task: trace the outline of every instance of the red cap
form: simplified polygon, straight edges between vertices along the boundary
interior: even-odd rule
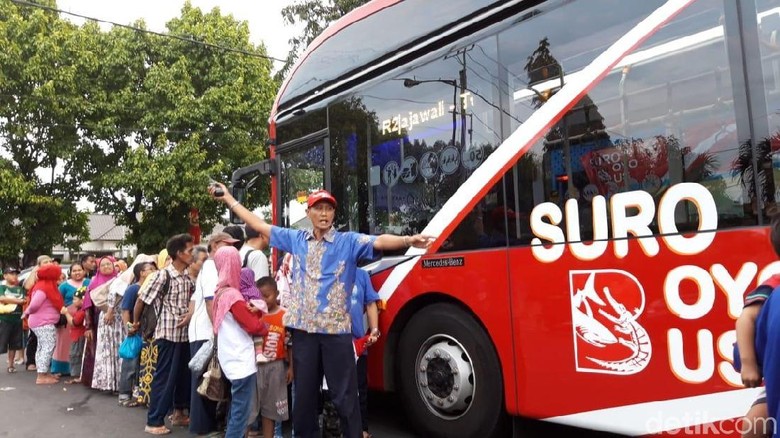
[[[314,192],[308,196],[307,205],[309,208],[313,206],[317,203],[321,201],[327,201],[331,203],[336,208],[337,204],[335,197],[325,190],[319,190]]]

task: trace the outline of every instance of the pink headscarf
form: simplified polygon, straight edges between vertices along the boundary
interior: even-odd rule
[[[214,256],[214,260],[218,273],[218,277],[217,290],[213,306],[214,316],[213,328],[215,333],[218,333],[219,327],[232,306],[237,302],[241,301],[245,301],[239,290],[240,284],[241,259],[238,250],[234,247],[230,246],[226,246],[219,249]]]
[[[105,275],[100,272],[100,266],[103,260],[108,259],[114,266],[115,258],[111,256],[104,256],[99,259],[97,263],[97,273],[95,276],[90,282],[85,295],[82,307],[85,310],[92,307],[93,303],[91,299],[91,291],[104,284],[116,278],[119,274],[115,266],[111,275]]]

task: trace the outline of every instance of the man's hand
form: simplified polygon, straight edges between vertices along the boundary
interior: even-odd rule
[[[140,323],[136,322],[135,322],[127,326],[129,336],[130,335],[133,335],[137,333],[138,332],[140,327]]]
[[[180,317],[179,318],[178,322],[175,326],[175,328],[182,328],[188,326],[189,323],[191,318],[191,313],[187,313]]]
[[[287,368],[286,375],[286,382],[288,385],[291,384],[294,378],[294,375],[292,366],[291,365]]]
[[[416,234],[408,237],[407,241],[409,246],[421,249],[425,249],[431,246],[435,239],[435,237],[421,234]]]
[[[372,329],[369,335],[369,337],[366,343],[366,347],[369,347],[377,342],[380,336],[380,332],[378,328],[374,328],[376,329]]]
[[[756,364],[743,363],[742,366],[741,375],[742,381],[745,387],[752,388],[760,386],[762,381],[762,377],[761,373]]]

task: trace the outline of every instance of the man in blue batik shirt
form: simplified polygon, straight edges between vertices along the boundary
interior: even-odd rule
[[[331,398],[339,413],[343,432],[347,438],[362,438],[362,433],[350,312],[351,294],[355,281],[358,261],[372,259],[374,250],[396,250],[411,247],[428,248],[433,241],[432,237],[423,235],[401,236],[386,234],[374,236],[351,232],[337,232],[333,226],[337,204],[336,199],[328,192],[322,189],[313,193],[307,199],[307,215],[312,224],[312,230],[292,230],[270,225],[241,205],[221,183],[208,188],[212,196],[225,202],[229,209],[249,226],[270,239],[270,246],[292,254],[294,258],[291,291],[284,322],[293,334],[294,397],[296,401],[293,411],[293,425],[297,437],[314,438],[318,436],[317,409],[318,392],[322,381],[321,369],[328,383]],[[220,188],[225,195],[218,197],[213,194]]]

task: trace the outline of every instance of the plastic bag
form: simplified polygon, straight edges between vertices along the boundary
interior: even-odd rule
[[[213,343],[212,340],[207,340],[198,350],[189,362],[188,366],[193,373],[199,376],[203,374],[206,370],[214,353]]]
[[[140,335],[133,335],[127,336],[120,346],[119,349],[119,357],[123,359],[134,359],[139,357],[142,346],[142,339]]]

